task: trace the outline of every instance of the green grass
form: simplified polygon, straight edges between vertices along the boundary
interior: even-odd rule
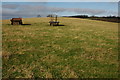
[[[3,56],[3,72],[2,74],[3,78],[9,78],[7,77],[14,78],[63,78],[117,78],[118,76],[118,24],[116,23],[109,22],[90,20],[85,19],[67,18],[58,18],[61,24],[66,26],[49,26],[49,18],[26,18],[22,20],[25,24],[29,24],[30,23],[32,25],[10,25],[10,21],[8,20],[3,20],[2,34]]]

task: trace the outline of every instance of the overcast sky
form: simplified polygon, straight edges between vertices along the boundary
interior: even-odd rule
[[[7,19],[15,17],[24,17],[22,18],[29,17],[35,17],[39,14],[44,17],[48,15],[49,14],[56,14],[60,16],[66,16],[77,15],[81,15],[85,14],[88,15],[92,16],[90,15],[101,16],[107,16],[112,15],[117,16],[118,14],[118,3],[116,2],[3,2],[2,5],[2,15],[3,19]]]

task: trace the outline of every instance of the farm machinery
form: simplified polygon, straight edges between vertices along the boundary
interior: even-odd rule
[[[59,25],[59,21],[57,21],[57,15],[50,15],[49,17],[51,18],[50,22],[49,20],[50,26],[58,26]]]
[[[11,21],[11,25],[22,25],[23,23],[22,22],[22,18],[13,18],[9,21]]]

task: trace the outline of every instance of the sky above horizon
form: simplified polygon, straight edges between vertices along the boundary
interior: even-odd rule
[[[110,16],[110,15],[114,16],[118,16],[118,2],[2,2],[2,18],[5,19],[9,19],[15,17],[24,17],[22,18],[31,17],[38,17],[36,16],[40,14],[43,17],[47,16],[49,14],[57,14],[59,16],[67,16],[80,15],[99,16]]]
[[[119,2],[119,0],[2,0],[2,2]]]

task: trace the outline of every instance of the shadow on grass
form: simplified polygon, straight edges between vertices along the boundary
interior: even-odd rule
[[[20,24],[23,25],[32,25],[30,24]],[[10,25],[12,24],[8,24],[6,25]]]
[[[32,25],[30,24],[21,24],[24,25]]]
[[[60,24],[59,25],[51,25],[51,26],[65,26],[65,25],[60,25]],[[50,26],[50,25],[46,25],[46,26]]]
[[[56,26],[66,26],[64,25],[53,25]]]

